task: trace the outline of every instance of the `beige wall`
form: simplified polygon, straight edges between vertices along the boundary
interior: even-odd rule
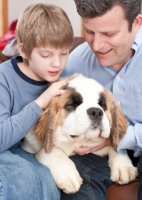
[[[76,8],[73,0],[8,0],[8,11],[9,15],[8,17],[9,25],[13,20],[17,19],[23,9],[29,5],[33,3],[39,3],[37,2],[44,3],[48,3],[57,5],[61,7],[65,10],[68,15],[73,26],[75,36],[81,36],[81,21],[79,16],[77,12],[76,13]]]

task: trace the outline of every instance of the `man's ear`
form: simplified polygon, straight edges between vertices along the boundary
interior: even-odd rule
[[[137,15],[133,23],[133,27],[131,27],[135,30],[136,34],[142,25],[142,14],[138,14],[140,15]]]
[[[24,51],[23,44],[24,43],[19,43],[18,46],[18,50],[21,56],[25,59],[27,59],[27,57]]]

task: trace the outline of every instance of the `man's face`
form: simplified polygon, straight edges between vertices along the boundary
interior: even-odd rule
[[[120,6],[116,6],[111,10],[109,11],[105,14],[99,17],[97,17],[90,19],[83,19],[83,23],[85,39],[86,39],[97,58],[99,63],[103,66],[111,66],[118,71],[120,70],[133,54],[133,50],[131,48],[132,45],[137,31],[138,31],[138,25],[137,27],[134,21],[132,28],[131,32],[128,29],[128,21],[125,19],[123,10]]]

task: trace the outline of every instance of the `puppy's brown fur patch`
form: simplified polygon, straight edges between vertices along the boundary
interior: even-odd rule
[[[66,117],[68,113],[65,111],[64,106],[69,98],[69,97],[75,93],[75,90],[73,89],[68,88],[66,91],[66,92],[59,96],[53,97],[46,109],[45,109],[41,115],[40,119],[39,119],[34,128],[35,133],[38,141],[42,144],[46,152],[51,152],[52,148],[53,148],[54,136],[55,131],[57,128],[57,127],[62,125],[63,121]]]
[[[117,105],[116,101],[115,101],[113,96],[112,93],[106,90],[105,93],[107,100],[107,106],[108,110],[106,112],[107,115],[110,120],[111,124],[110,122],[111,127],[110,138],[111,145],[115,148],[113,149],[117,149],[119,143],[121,139],[122,139],[126,132],[128,125],[128,121],[124,115],[119,105]]]

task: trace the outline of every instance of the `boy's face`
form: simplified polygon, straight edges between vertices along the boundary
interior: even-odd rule
[[[65,49],[66,48],[61,49],[57,49],[49,47],[45,48],[46,47],[42,47],[38,48],[34,48],[31,54],[31,56],[29,60],[29,64],[30,76],[31,77],[36,80],[40,81],[44,81],[45,80],[51,82],[52,82],[56,81],[59,77],[61,73],[64,69],[68,58],[69,52],[69,48]]]
[[[86,41],[88,42],[90,46],[97,58],[99,63],[103,66],[111,66],[115,68],[115,69],[119,71],[124,64],[124,63],[128,61],[131,56],[132,56],[133,52],[131,48],[132,45],[136,34],[140,26],[138,23],[138,19],[133,22],[132,29],[133,30],[129,31],[128,22],[125,18],[123,9],[119,6],[115,6],[114,8],[103,15],[102,16],[89,19],[83,19],[84,32]]]

